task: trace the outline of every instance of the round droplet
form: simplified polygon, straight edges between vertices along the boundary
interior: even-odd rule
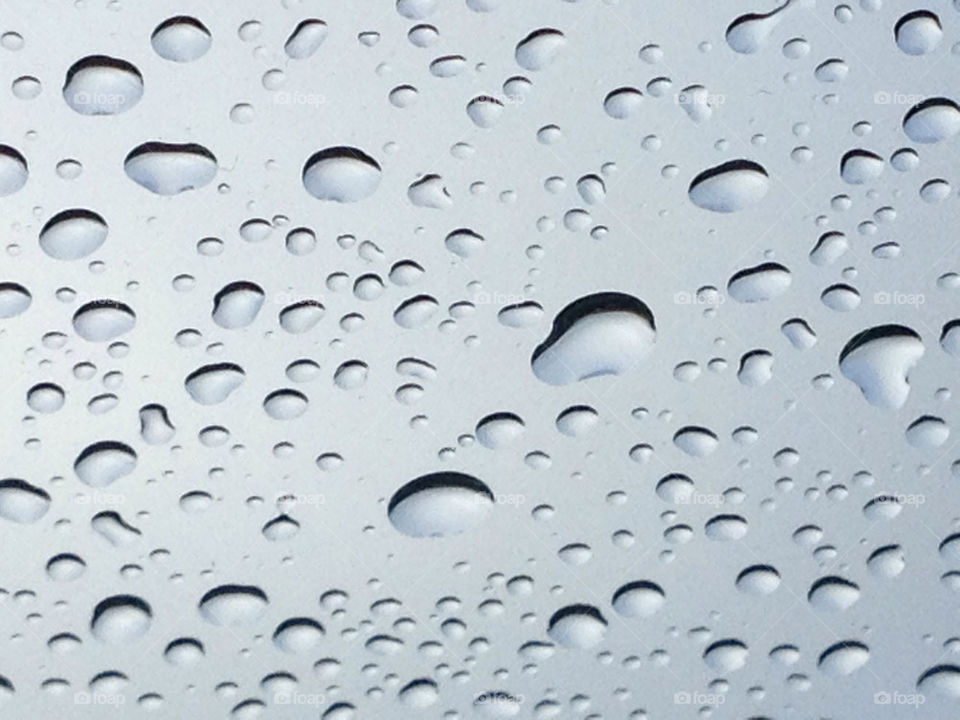
[[[203,56],[210,48],[212,41],[211,35],[207,28],[197,19],[189,16],[176,16],[168,19],[158,25],[151,36],[151,44],[159,56],[167,60],[184,63],[195,60]]]
[[[91,631],[96,638],[108,644],[127,644],[145,635],[149,629],[152,621],[152,612],[150,606],[140,598],[129,595],[116,595],[101,601],[94,610],[91,625]]]
[[[204,595],[199,604],[199,609],[204,619],[216,625],[227,626],[242,626],[254,624],[263,614],[269,602],[266,594],[257,586],[223,585],[211,590]]]
[[[381,171],[380,165],[372,158],[357,148],[343,146],[327,148],[316,153],[309,158],[303,167],[302,180],[305,189],[315,198],[345,203],[360,201],[372,195],[380,183]]]
[[[758,202],[765,196],[769,188],[770,181],[765,169],[757,163],[747,160],[733,160],[706,170],[694,178],[689,187],[688,193],[691,200],[697,206],[714,212],[727,213],[739,211]]]
[[[81,209],[70,209],[58,213],[45,224],[39,235],[39,246],[48,256],[62,260],[73,260],[85,257],[97,250],[104,242],[108,233],[107,224],[101,216],[89,210]]]
[[[592,606],[583,604],[565,606],[559,610],[550,618],[547,631],[551,639],[561,646],[573,649],[587,649],[600,643],[604,638],[608,624],[598,609]]]
[[[129,62],[111,57],[97,55],[84,58],[75,63],[68,71],[63,89],[63,96],[69,106],[78,113],[86,115],[111,115],[121,113],[136,105],[144,93],[143,79],[138,69]]]
[[[5,479],[0,481],[0,518],[22,524],[32,524],[44,516],[47,512],[51,503],[51,498],[47,492],[20,479]]]
[[[173,144],[154,141],[138,146],[128,154],[124,162],[124,169],[127,176],[151,192],[161,195],[174,195],[187,191],[201,188],[213,180],[217,171],[217,161],[214,155],[204,147],[195,143]]]
[[[395,493],[389,503],[388,514],[390,521],[397,530],[412,537],[436,537],[460,533],[479,525],[488,514],[493,504],[494,496],[488,487],[477,478],[458,472],[438,472],[422,476],[408,483]]]

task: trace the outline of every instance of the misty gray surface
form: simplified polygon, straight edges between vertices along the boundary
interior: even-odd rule
[[[958,311],[957,178],[960,110],[948,104],[930,123],[936,142],[911,141],[902,122],[916,102],[955,95],[960,54],[960,12],[952,2],[792,2],[773,15],[750,53],[726,32],[736,18],[776,8],[740,1],[389,0],[353,2],[17,2],[0,7],[0,142],[24,156],[29,174],[23,187],[0,199],[4,226],[0,279],[29,291],[30,307],[0,320],[0,480],[21,479],[38,491],[0,484],[0,711],[2,717],[319,718],[845,718],[954,717],[960,697],[960,543],[943,542],[959,530],[954,386],[960,349],[940,336]],[[622,293],[644,303],[656,329],[632,309],[585,315],[601,324],[562,364],[619,371],[557,385],[530,363],[564,307],[601,291]],[[152,193],[125,172],[127,154],[147,142],[200,145],[216,158],[216,176],[174,196]],[[95,54],[124,60],[142,77],[142,97],[116,114],[82,114],[64,98],[68,69]],[[878,394],[909,382],[900,407],[877,407],[840,368],[841,350],[866,329],[899,325],[918,336],[924,355],[906,368],[901,345],[869,356]],[[95,211],[109,227],[103,244],[76,260],[53,257],[38,242],[45,224],[69,208]],[[358,148],[381,168],[372,177],[353,164],[326,187],[350,201],[319,199],[303,182],[304,165],[318,150]],[[150,42],[156,27],[178,14],[193,16],[209,30],[209,50],[187,63],[163,58]],[[269,598],[259,615],[232,626],[215,625],[198,607],[206,592],[230,585],[257,587]],[[107,440],[135,450],[137,466],[108,485],[93,488],[73,467],[83,449]],[[490,492],[422,494],[405,520],[387,514],[392,497],[409,482],[438,471],[464,473]],[[105,342],[85,340],[73,315],[88,302],[123,302],[135,315],[134,327]],[[689,186],[703,172],[738,159],[757,164],[761,172],[721,184],[735,212],[705,210]],[[199,404],[184,386],[190,373],[216,362],[242,367],[243,383],[217,404]],[[214,319],[215,296],[237,280],[259,285],[263,302],[252,321],[228,329]],[[727,284],[736,273],[767,262],[787,268],[790,284],[761,302],[740,302]],[[635,580],[659,585],[665,601],[648,617],[625,617],[611,603],[615,592]],[[594,606],[607,624],[567,635],[548,629],[554,612],[580,604]],[[315,17],[328,33],[310,57],[290,58],[283,47],[300,22]],[[859,148],[882,158],[880,174],[853,185],[841,178],[841,158]],[[323,304],[323,318],[295,335],[280,326],[280,311],[306,299]],[[263,408],[266,396],[286,387],[308,398],[302,415],[278,421]],[[98,602],[129,595],[149,604],[149,617],[133,611],[91,628]],[[290,618],[313,618],[325,631],[292,651],[274,632]],[[927,20],[913,28],[922,55],[898,47],[895,26],[916,9],[936,13],[942,37]],[[705,458],[685,453],[672,439],[686,425],[710,429],[718,442]],[[141,534],[115,546],[91,522],[101,512],[116,512]],[[557,417],[571,406],[590,406],[598,422],[573,438],[558,430]],[[844,233],[848,248],[830,264],[811,263],[810,252],[827,232]],[[780,583],[754,595],[736,578],[754,564],[775,567]],[[408,298],[433,297],[437,311],[413,328],[394,313]],[[611,117],[604,99],[625,86],[644,96],[628,118]],[[161,404],[175,431],[154,436],[141,429],[141,408]],[[63,390],[63,408],[41,412],[27,396],[41,382]],[[174,663],[164,649],[180,637],[203,643],[196,665]],[[478,96],[498,98],[503,112],[480,128],[466,108]],[[448,249],[447,235],[465,227],[484,239],[466,258]],[[780,328],[793,317],[806,321],[817,342],[798,350]],[[68,581],[47,567],[62,552],[82,557],[84,573]],[[850,285],[860,297],[839,311],[820,298],[834,284]],[[521,418],[484,444],[481,420],[497,412]],[[300,526],[295,535],[272,541],[263,527],[285,512]],[[311,253],[290,252],[287,233],[304,226],[317,236]],[[693,480],[693,493],[674,498],[657,483],[676,472]],[[437,78],[430,63],[451,54],[465,57],[462,73]],[[437,370],[426,380],[397,372],[404,358],[421,358]],[[314,380],[294,382],[285,369],[304,357],[320,365]],[[424,269],[414,285],[399,285],[390,269],[406,260]],[[363,300],[353,284],[368,273],[380,276],[383,294]],[[516,46],[541,28],[563,33],[525,55]],[[901,573],[867,561],[886,545],[904,562]],[[520,328],[504,324],[502,310],[536,302]],[[809,594],[818,579],[836,576],[857,588]],[[269,236],[249,242],[239,228],[255,218],[267,221]],[[906,146],[917,152],[917,167],[900,172],[889,159]],[[196,164],[171,170],[175,184],[190,185],[205,172]],[[429,174],[439,176],[429,205],[409,187]],[[437,30],[432,45],[419,48],[407,34],[424,23]],[[109,96],[118,79],[109,73],[80,90]],[[409,84],[417,95],[407,107],[391,103],[391,91]],[[422,538],[408,531],[433,524],[462,532]],[[759,349],[773,357],[766,371],[741,359]],[[857,642],[867,651],[820,656],[840,642]],[[230,438],[210,447],[201,430],[227,428]],[[65,632],[81,641],[65,653],[50,639]],[[747,652],[707,652],[723,640],[737,640]],[[909,435],[906,428],[925,415],[942,420]],[[395,636],[392,653],[378,652],[377,635]],[[830,58],[844,61],[843,71],[816,72]],[[733,437],[744,426],[757,431],[752,445]],[[402,691],[425,677],[421,693]]]

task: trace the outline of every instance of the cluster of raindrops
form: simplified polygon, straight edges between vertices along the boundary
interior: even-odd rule
[[[112,705],[126,717],[535,718],[784,717],[800,708],[816,717],[869,716],[881,705],[913,705],[950,718],[960,702],[960,639],[949,620],[960,606],[960,473],[951,387],[960,357],[960,257],[955,246],[960,105],[951,97],[960,50],[960,2],[916,8],[885,0],[826,3],[795,0],[737,15],[721,2],[688,8],[658,7],[592,0],[396,0],[377,7],[240,2],[221,9],[83,2],[55,10],[16,0],[17,12],[0,18],[0,53],[12,71],[8,98],[18,112],[0,138],[0,199],[9,222],[0,274],[0,348],[5,355],[5,442],[0,464],[0,522],[9,551],[0,561],[0,597],[7,648],[0,652],[0,717],[89,717]]]

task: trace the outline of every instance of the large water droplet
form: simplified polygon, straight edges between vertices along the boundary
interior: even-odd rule
[[[885,325],[870,328],[859,333],[850,340],[840,353],[839,362],[841,373],[848,379],[858,385],[869,403],[880,408],[899,408],[905,403],[910,389],[907,374],[924,353],[924,346],[918,335],[911,329],[898,325]]]
[[[688,193],[691,200],[697,206],[714,212],[727,213],[739,211],[760,201],[766,194],[769,188],[769,178],[765,169],[757,163],[741,159],[727,162],[704,171],[695,177],[689,187]]]
[[[215,156],[203,146],[194,143],[176,144],[155,141],[141,144],[129,153],[124,162],[124,169],[128,177],[152,192],[161,195],[173,195],[203,187],[213,180],[217,171],[217,161]]]
[[[63,260],[71,260],[83,258],[95,251],[104,243],[108,232],[107,224],[101,216],[94,212],[84,209],[70,209],[58,213],[45,224],[39,235],[39,245],[44,252],[51,257]]]
[[[955,102],[946,98],[938,97],[928,99],[912,107],[906,114],[903,121],[903,129],[905,133],[912,141],[927,144],[940,142],[960,133],[960,109]]]
[[[437,472],[419,477],[403,486],[391,498],[388,509],[389,519],[396,529],[407,535],[415,537],[435,537],[460,533],[479,525],[490,511],[494,497],[489,488],[477,478],[458,472]]]
[[[380,183],[381,169],[376,160],[357,148],[344,146],[325,148],[317,152],[308,159],[304,166],[302,176],[303,185],[312,196],[319,199],[347,203],[360,201],[372,195]]]
[[[204,619],[216,625],[227,626],[241,626],[254,624],[265,611],[269,602],[266,594],[259,588],[255,586],[231,585],[222,585],[207,592],[202,598],[199,604],[199,609]]]
[[[600,643],[605,636],[608,623],[596,607],[584,604],[577,604],[564,607],[559,610],[550,618],[547,633],[559,645],[574,649],[587,649]]]
[[[515,57],[518,64],[525,69],[533,71],[540,71],[552,62],[561,49],[566,43],[566,38],[561,31],[549,28],[542,28],[531,33],[516,46]]]
[[[197,18],[186,16],[175,16],[164,21],[156,27],[151,36],[151,44],[159,56],[168,60],[181,63],[193,61],[203,56],[210,48],[212,40],[209,30]]]
[[[552,385],[563,385],[597,376],[622,373],[632,367],[652,350],[656,337],[654,318],[646,304],[631,295],[615,292],[605,292],[586,296],[567,305],[556,317],[550,334],[534,351],[531,362],[534,374],[541,380]]]
[[[28,524],[36,522],[46,514],[51,503],[51,499],[47,492],[22,480],[13,478],[0,480],[0,517],[17,523]]]
[[[86,57],[78,61],[68,70],[63,88],[63,96],[69,106],[77,112],[86,115],[109,115],[121,113],[136,105],[142,96],[144,89],[142,76],[135,66],[124,60],[98,55]]]
[[[91,624],[91,631],[96,638],[108,644],[122,644],[131,642],[146,634],[150,627],[152,619],[152,612],[150,606],[140,598],[129,595],[116,595],[99,602],[93,613]]]
[[[104,487],[131,473],[135,469],[137,462],[137,455],[132,448],[122,443],[114,441],[100,441],[88,446],[79,454],[74,463],[74,470],[81,481],[92,487]]]

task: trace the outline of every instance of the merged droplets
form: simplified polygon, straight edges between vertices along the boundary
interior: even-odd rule
[[[167,442],[175,436],[175,428],[169,418],[166,408],[158,404],[149,404],[142,407],[139,412],[139,416],[141,429],[140,433],[145,442],[152,445],[159,445]]]
[[[153,141],[139,145],[128,154],[124,162],[124,171],[130,179],[155,194],[169,196],[201,188],[212,181],[217,171],[217,159],[207,148],[195,143],[177,144]]]
[[[398,490],[391,499],[388,508],[388,516],[394,527],[402,533],[414,537],[437,537],[461,533],[478,526],[492,509],[494,497],[489,488],[477,478],[458,472],[438,472],[421,476],[411,481]]]
[[[738,53],[745,54],[755,53],[762,47],[781,19],[781,13],[790,5],[790,0],[786,1],[772,11],[765,13],[751,13],[738,17],[727,27],[725,36],[727,42],[731,49]]]
[[[562,385],[602,375],[617,375],[631,368],[652,351],[656,335],[653,315],[645,303],[633,296],[616,292],[604,292],[583,297],[567,305],[555,318],[550,334],[535,350],[531,359],[532,369],[537,378],[551,385]]]
[[[729,161],[704,171],[697,175],[690,184],[688,191],[691,201],[699,207],[718,213],[728,213],[740,211],[760,201],[766,194],[769,188],[769,178],[765,169],[757,163],[743,159]]]
[[[348,203],[357,202],[372,195],[380,183],[381,169],[376,160],[357,148],[344,146],[325,148],[317,152],[308,159],[304,166],[302,174],[302,182],[308,193],[317,199]]]
[[[910,389],[908,378],[909,371],[924,354],[924,346],[918,334],[909,328],[897,325],[884,325],[867,329],[854,336],[841,351],[839,361],[841,373],[858,386],[869,403],[880,408],[899,408],[905,403]]]
[[[99,55],[85,57],[78,61],[68,70],[63,88],[63,96],[69,106],[78,113],[85,115],[111,115],[121,113],[131,108],[138,103],[144,92],[143,78],[137,68],[125,60]]]

